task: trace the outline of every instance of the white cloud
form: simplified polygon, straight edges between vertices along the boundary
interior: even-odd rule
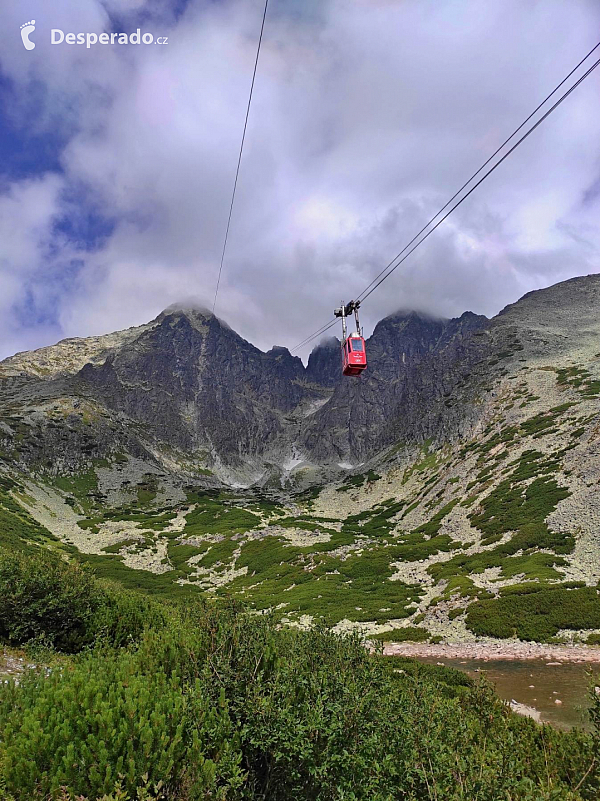
[[[275,342],[291,346],[329,319],[333,306],[359,292],[586,52],[600,23],[600,7],[588,0],[557,0],[553,5],[506,0],[497,3],[349,0],[331,0],[315,5],[280,4],[269,12],[217,310],[241,333],[265,349]],[[157,5],[134,0],[62,2],[49,6],[38,1],[40,26],[90,30],[108,24],[107,12],[148,17],[169,39],[169,46],[82,49],[45,46],[25,53],[17,37],[1,54],[1,67],[24,93],[41,84],[42,108],[31,124],[51,131],[62,125],[68,137],[62,156],[64,177],[55,181],[45,207],[28,194],[46,234],[57,211],[79,212],[56,192],[61,181],[117,223],[101,250],[74,254],[72,243],[48,261],[44,237],[30,236],[31,224],[13,208],[14,237],[18,240],[7,297],[17,298],[34,273],[41,287],[49,275],[56,316],[65,335],[85,335],[143,322],[177,299],[194,294],[211,307],[263,3],[234,0],[217,4],[191,1],[179,20],[160,14]],[[593,75],[364,305],[367,325],[400,306],[458,315],[465,309],[492,314],[527,290],[598,268],[597,194],[582,202],[600,174],[600,117],[596,100],[600,79]],[[57,289],[57,271],[77,254],[83,263],[74,280]],[[31,115],[30,105],[16,102],[12,114]],[[20,18],[12,8],[6,15],[12,29]],[[25,327],[20,336],[29,344],[35,335]],[[19,253],[33,248],[26,268]]]

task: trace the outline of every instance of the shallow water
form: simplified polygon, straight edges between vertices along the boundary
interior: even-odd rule
[[[484,674],[494,685],[499,696],[508,701],[513,700],[534,708],[540,712],[541,720],[562,729],[577,727],[590,728],[587,712],[590,700],[591,674],[596,676],[595,684],[600,684],[600,668],[596,665],[566,662],[549,666],[546,660],[479,660],[451,659],[443,658],[420,658],[420,661],[432,664],[441,664],[458,669],[474,677]],[[555,704],[556,700],[560,700],[562,704]]]

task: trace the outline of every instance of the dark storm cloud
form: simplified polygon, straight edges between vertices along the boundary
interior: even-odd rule
[[[559,0],[553,3],[464,0],[332,0],[303,4],[271,0],[217,311],[244,336],[265,349],[274,343],[292,346],[329,319],[334,305],[359,293],[412,236],[590,48],[600,24],[600,6],[586,0]],[[183,7],[133,0],[58,2],[51,8],[39,2],[40,27],[99,31],[116,19],[144,19],[148,30],[169,35],[168,48],[69,49],[40,44],[31,54],[22,49],[17,35],[2,51],[2,68],[24,98],[32,86],[38,87],[40,106],[30,124],[50,136],[67,136],[60,153],[61,168],[12,182],[0,197],[0,279],[4,353],[64,335],[86,335],[145,322],[169,304],[190,296],[211,307],[263,2],[189,2]],[[402,306],[450,316],[469,309],[491,315],[528,290],[599,269],[597,219],[600,170],[599,77],[591,77],[370,299],[363,312],[366,325]],[[111,221],[111,233],[88,249],[68,231],[85,229],[76,218],[92,215]],[[54,321],[39,328],[15,322],[14,309],[23,309],[26,300],[38,310],[32,318]],[[10,114],[29,125],[30,105],[16,100]],[[14,9],[3,13],[6,32],[23,22]],[[68,214],[73,225],[55,225]],[[60,281],[61,270],[68,270],[69,282]]]

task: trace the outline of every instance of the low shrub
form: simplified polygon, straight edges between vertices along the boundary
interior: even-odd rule
[[[29,675],[18,688],[12,685],[0,691],[2,735],[2,775],[6,789],[17,799],[57,797],[61,787],[71,788],[79,794],[94,798],[112,791],[118,783],[132,794],[142,782],[161,783],[164,797],[198,799],[227,797],[227,792],[243,783],[243,773],[239,766],[241,757],[225,702],[220,705],[209,705],[202,693],[191,690],[184,695],[180,678],[161,669],[143,672],[135,654],[103,652],[90,655],[64,674],[57,670],[49,676]]]
[[[372,801],[439,799],[454,801],[538,800],[575,801],[598,798],[600,738],[577,731],[562,733],[513,715],[485,682],[477,683],[456,671],[368,653],[359,637],[340,637],[320,628],[305,631],[280,627],[269,615],[248,615],[240,605],[226,599],[188,602],[180,607],[144,599],[136,611],[135,596],[89,583],[102,599],[86,630],[102,633],[100,643],[76,656],[64,658],[48,673],[38,668],[0,686],[0,796],[19,801],[80,801],[81,797],[106,801],[159,798],[168,801]],[[23,567],[29,586],[49,587],[51,600],[68,592],[76,577],[56,566],[57,582],[34,585]],[[527,602],[539,593],[497,599]],[[574,596],[582,589],[564,590]]]
[[[24,645],[34,641],[65,653],[76,653],[99,640],[115,646],[121,646],[137,640],[147,626],[159,627],[164,624],[168,616],[168,606],[156,602],[144,595],[102,585],[95,579],[93,571],[85,565],[66,562],[51,552],[41,550],[32,555],[0,553],[0,637],[12,645]]]
[[[546,642],[557,634],[560,629],[591,629],[600,628],[600,597],[595,587],[573,588],[540,586],[536,592],[530,584],[523,594],[509,593],[494,599],[486,599],[472,604],[468,607],[466,619],[467,626],[478,635],[504,638],[517,637],[524,640]]]
[[[385,632],[385,639],[394,642],[402,642],[406,641],[423,642],[429,639],[430,633],[426,628],[417,626],[405,626],[407,627],[397,628],[390,632]]]
[[[74,653],[93,641],[94,634],[92,622],[103,601],[104,596],[91,571],[77,565],[68,564],[49,552],[41,550],[33,555],[0,553],[0,637],[14,645],[21,645],[33,640],[41,640],[46,644],[68,653]]]
[[[173,614],[173,609],[167,604],[158,602],[143,594],[123,590],[105,585],[102,589],[102,602],[98,607],[91,621],[89,634],[96,640],[115,647],[121,647],[138,641],[147,628],[159,629],[169,622]]]

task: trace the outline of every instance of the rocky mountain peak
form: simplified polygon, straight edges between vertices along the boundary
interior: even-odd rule
[[[547,359],[551,355],[556,358],[570,353],[577,362],[584,362],[594,358],[600,350],[600,274],[576,277],[544,289],[529,292],[518,301],[505,307],[494,320],[493,329],[499,337],[502,331],[506,336],[511,332],[518,337],[527,357]]]
[[[285,347],[275,346],[265,353],[246,341],[208,309],[189,304],[174,304],[145,326],[90,339],[66,340],[48,348],[15,356],[0,364],[0,393],[3,378],[16,378],[11,404],[28,402],[18,394],[23,372],[28,395],[59,399],[71,407],[82,398],[113,425],[124,426],[124,439],[138,438],[138,452],[148,448],[155,458],[160,449],[171,448],[203,460],[203,466],[251,464],[256,473],[296,449],[311,464],[352,463],[369,459],[400,441],[406,444],[457,436],[457,432],[475,424],[481,408],[481,398],[513,358],[518,367],[542,358],[547,366],[568,357],[582,365],[592,361],[600,350],[600,276],[588,276],[528,295],[492,320],[468,311],[453,320],[402,310],[380,321],[367,341],[368,369],[358,378],[342,379],[338,339],[331,337],[317,344],[306,365]],[[109,436],[84,452],[103,459],[111,441]],[[27,453],[37,453],[37,444]]]
[[[335,337],[330,337],[319,342],[309,355],[306,371],[306,376],[308,381],[327,387],[332,387],[336,385],[340,379],[340,366],[341,362],[340,347],[340,341]]]
[[[300,358],[293,356],[287,347],[275,345],[268,351],[267,351],[265,355],[270,358],[287,361],[298,359]]]
[[[215,316],[213,312],[207,307],[199,303],[195,303],[188,301],[182,301],[171,304],[162,311],[159,317],[185,315],[192,319],[197,318],[211,318]]]

